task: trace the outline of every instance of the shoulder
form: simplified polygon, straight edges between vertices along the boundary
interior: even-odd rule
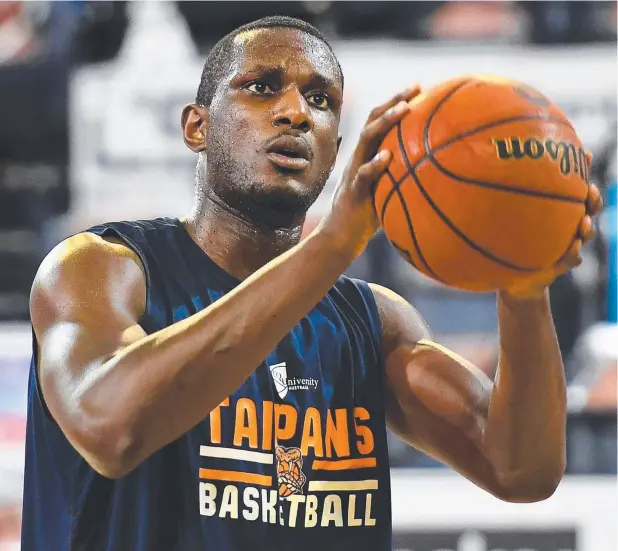
[[[407,301],[399,295],[386,287],[373,283],[367,283],[373,295],[380,319],[382,332],[383,351],[386,356],[402,344],[414,345],[420,341],[431,339],[431,331],[418,311]]]
[[[86,305],[108,305],[110,300],[127,301],[131,308],[140,309],[145,299],[145,280],[144,269],[138,255],[119,239],[102,237],[88,232],[84,232],[70,237],[58,244],[43,260],[34,279],[31,292],[30,305],[32,321],[35,328],[40,324],[45,325],[46,319],[51,316],[56,316]]]
[[[141,263],[136,253],[119,239],[103,237],[87,232],[72,235],[53,248],[43,260],[35,277],[34,284],[38,287],[45,287],[56,283],[65,276],[91,275],[97,272],[113,270],[121,267],[130,271],[132,266],[141,271]]]

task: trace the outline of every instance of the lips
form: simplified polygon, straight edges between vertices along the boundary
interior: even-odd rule
[[[294,171],[302,171],[310,165],[311,151],[304,139],[288,135],[276,139],[269,145],[266,151],[269,159],[272,163],[283,169]]]

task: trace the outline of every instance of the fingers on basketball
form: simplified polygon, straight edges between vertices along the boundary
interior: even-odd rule
[[[573,238],[583,245],[578,230],[582,217],[598,212],[598,191],[589,184],[587,171],[578,160],[586,155],[572,125],[549,99],[516,83],[481,77],[466,77],[444,83],[428,91],[411,103],[411,111],[386,135],[382,147],[393,151],[393,160],[375,187],[374,201],[379,220],[389,240],[410,264],[426,275],[443,283],[471,291],[486,291],[508,287],[514,281],[553,273],[561,260],[570,256]]]
[[[403,91],[395,95],[382,105],[378,106],[371,111],[366,123],[370,123],[381,116],[390,109],[391,109],[400,102],[409,102],[420,93],[420,86],[415,84]]]
[[[590,214],[583,217],[578,230],[578,237],[582,239],[582,244],[586,244],[594,238],[596,234],[596,231],[593,224]]]
[[[360,155],[361,161],[376,154],[380,143],[388,132],[406,115],[409,110],[409,104],[404,101],[400,101],[381,115],[366,125],[361,133],[357,154]]]
[[[582,263],[583,259],[581,255],[581,250],[583,245],[581,237],[574,240],[571,246],[562,258],[558,263],[556,267],[559,274],[565,272],[574,267],[578,266]]]
[[[355,184],[364,189],[374,185],[387,168],[392,160],[393,156],[389,150],[383,149],[377,154],[367,163],[363,164],[358,170]]]
[[[593,216],[601,212],[603,208],[603,202],[601,194],[599,188],[594,184],[590,184],[586,201],[586,210],[589,214]]]

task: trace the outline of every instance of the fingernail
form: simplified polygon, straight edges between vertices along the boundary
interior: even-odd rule
[[[389,155],[389,151],[387,150],[383,150],[379,152],[377,156],[377,159],[382,161],[387,159]]]
[[[408,106],[407,102],[403,101],[401,101],[393,107],[388,110],[387,115],[388,116],[393,116],[398,114],[406,110],[407,110]]]

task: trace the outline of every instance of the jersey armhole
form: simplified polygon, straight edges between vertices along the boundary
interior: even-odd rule
[[[145,276],[146,294],[145,306],[144,311],[138,320],[138,324],[142,326],[143,320],[147,317],[151,310],[151,276],[147,260],[144,253],[134,240],[112,227],[105,227],[102,231],[98,232],[98,231],[87,230],[87,233],[92,233],[101,237],[113,237],[118,239],[129,248],[138,256],[144,271]]]
[[[106,227],[101,232],[87,230],[83,233],[92,233],[101,237],[115,237],[121,241],[137,255],[143,267],[146,280],[146,298],[144,312],[137,321],[141,326],[144,319],[150,310],[151,299],[150,284],[150,275],[148,265],[143,253],[134,241],[119,232],[114,228]],[[57,422],[51,413],[47,405],[41,385],[38,361],[39,357],[38,346],[38,342],[33,328],[31,325],[32,337],[32,365],[35,389],[38,399],[40,402],[44,413],[49,420],[58,426]]]
[[[38,348],[38,343],[33,325],[31,327],[32,350],[31,371],[32,369],[31,376],[33,379],[36,395],[41,405],[44,414],[48,419],[49,421],[58,426],[57,422],[51,413],[46,403],[42,389],[40,378],[38,362],[39,357]]]
[[[372,290],[367,282],[354,278],[348,278],[358,290],[363,300],[364,306],[368,314],[368,321],[370,330],[375,344],[376,350],[381,362],[382,360],[382,324],[377,304]]]

